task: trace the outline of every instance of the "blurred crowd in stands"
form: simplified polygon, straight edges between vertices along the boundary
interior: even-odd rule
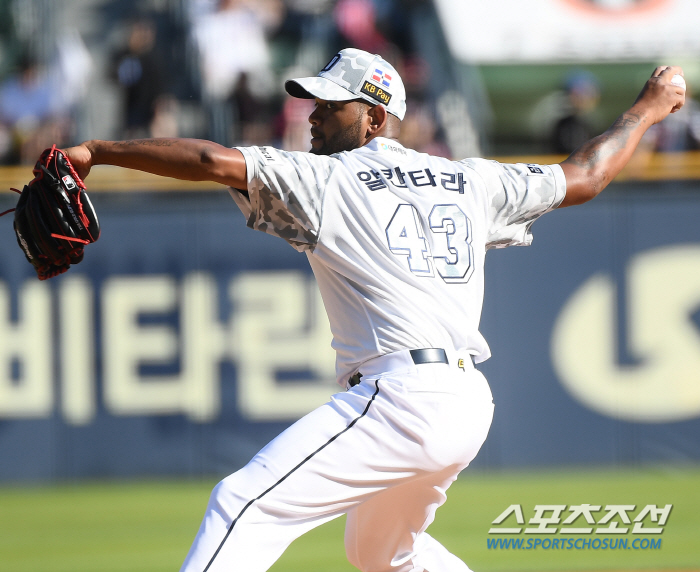
[[[530,118],[533,135],[543,143],[546,151],[557,154],[569,154],[581,145],[602,132],[606,126],[602,124],[597,112],[601,94],[600,85],[595,75],[587,71],[577,69],[568,74],[561,89],[553,92],[544,97],[535,105]],[[669,116],[662,122],[652,127],[645,135],[639,147],[641,153],[652,151],[673,152],[700,149],[700,104],[692,98],[692,86],[688,85],[686,93],[686,105],[679,111]]]
[[[286,78],[316,74],[339,48],[353,46],[381,55],[395,64],[404,79],[410,104],[402,126],[402,142],[411,148],[445,156],[461,157],[480,154],[480,139],[484,135],[473,121],[478,114],[449,77],[454,74],[445,63],[445,48],[426,25],[436,18],[431,0],[93,0],[84,2],[103,20],[96,37],[82,34],[75,26],[54,30],[53,44],[42,51],[31,41],[36,35],[22,34],[17,22],[30,5],[51,9],[51,0],[0,0],[0,39],[4,39],[0,69],[0,164],[32,163],[43,148],[55,142],[74,143],[98,131],[94,124],[105,117],[86,119],[89,105],[104,114],[89,86],[102,82],[118,103],[111,138],[191,136],[207,138],[225,145],[271,144],[289,150],[309,150],[308,118],[313,102],[286,97],[282,86]],[[596,79],[587,73],[573,73],[560,92],[549,95],[532,114],[539,131],[532,136],[545,140],[549,151],[565,153],[595,134],[598,127],[592,120],[600,94]],[[652,147],[665,150],[697,149],[700,141],[700,111],[694,102],[655,132]]]
[[[129,1],[115,0],[98,6],[120,31],[102,38],[110,53],[105,65],[96,65],[86,41],[73,31],[69,38],[58,36],[51,58],[40,59],[28,41],[0,77],[0,159],[1,163],[33,162],[39,151],[54,141],[73,142],[79,137],[76,120],[89,97],[87,85],[102,76],[119,94],[121,110],[114,138],[186,136],[204,137],[226,145],[273,144],[289,150],[309,150],[308,118],[313,102],[288,98],[282,88],[285,78],[316,74],[337,50],[351,45],[378,54],[395,63],[403,77],[412,104],[403,126],[404,144],[418,149],[450,155],[436,110],[437,103],[427,88],[430,82],[430,67],[414,42],[419,23],[432,8],[430,0],[183,0],[141,3],[133,2],[132,14],[115,16],[116,6],[129,7]]]

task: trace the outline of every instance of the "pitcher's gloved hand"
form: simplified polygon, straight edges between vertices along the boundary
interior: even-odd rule
[[[45,280],[67,271],[71,264],[78,264],[83,258],[84,246],[96,241],[101,233],[96,213],[85,191],[86,187],[64,152],[54,146],[42,153],[33,170],[35,177],[22,191],[15,210],[14,227],[18,242],[28,260],[35,267],[39,280]]]

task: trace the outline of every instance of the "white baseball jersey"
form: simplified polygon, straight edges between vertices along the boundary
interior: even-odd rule
[[[328,402],[299,420],[263,448],[247,465],[220,482],[213,491],[199,531],[183,565],[182,572],[266,571],[298,535],[346,513],[345,547],[349,561],[362,571],[421,572],[471,572],[465,563],[425,532],[445,500],[447,489],[478,452],[488,433],[494,408],[487,380],[462,354],[487,359],[489,350],[478,330],[483,294],[483,264],[487,248],[531,243],[530,226],[537,217],[558,205],[565,195],[565,178],[559,166],[505,165],[478,159],[455,162],[411,151],[383,137],[362,148],[328,157],[285,152],[266,147],[243,148],[248,174],[248,194],[230,191],[252,227],[283,238],[296,248],[307,253],[326,305],[338,355],[338,379],[343,386],[357,369],[364,374],[360,383],[331,397]],[[444,348],[449,362],[417,362],[409,349]]]
[[[270,147],[239,148],[247,161],[248,197],[232,189],[231,194],[246,218],[248,226],[285,239],[295,248],[306,253],[317,280],[330,321],[337,358],[337,376],[341,386],[368,359],[401,350],[419,348],[442,348],[470,353],[477,363],[490,357],[490,350],[478,329],[484,292],[484,261],[486,249],[531,244],[530,227],[535,219],[558,206],[565,196],[566,182],[560,165],[503,164],[481,159],[453,161],[409,150],[392,140],[378,137],[362,148],[329,156],[280,151]]]

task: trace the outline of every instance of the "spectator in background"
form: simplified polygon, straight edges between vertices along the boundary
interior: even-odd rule
[[[116,55],[115,59],[114,74],[119,84],[124,90],[124,117],[123,138],[130,139],[151,136],[151,127],[156,111],[156,103],[164,91],[162,72],[162,64],[155,51],[156,31],[153,22],[147,19],[140,19],[131,25],[126,49]]]
[[[59,86],[60,92],[59,97],[61,106],[66,109],[74,110],[83,103],[88,93],[90,77],[93,69],[93,60],[87,47],[77,30],[68,28],[62,31],[57,39],[55,53],[51,67],[54,76],[53,81]]]
[[[43,149],[51,146],[54,142],[67,139],[70,129],[70,119],[62,95],[62,86],[42,69],[34,58],[25,54],[20,61],[18,73],[10,76],[1,83],[0,88],[0,143],[5,148],[0,148],[0,160],[5,163],[14,163],[33,164]]]
[[[273,119],[275,114],[271,100],[268,93],[263,97],[256,94],[251,87],[250,75],[245,72],[240,75],[238,83],[234,92],[233,98],[238,115],[238,122],[240,130],[236,138],[236,144],[261,146],[270,144],[275,136]]]
[[[177,99],[173,96],[169,94],[162,94],[155,100],[153,110],[153,116],[149,126],[150,137],[156,138],[161,137],[177,137],[181,134],[178,123],[179,111],[179,105]]]
[[[209,114],[209,138],[228,147],[239,142],[242,133],[254,134],[256,129],[244,127],[250,118],[240,113],[239,104],[243,103],[246,109],[267,107],[275,85],[271,69],[271,60],[266,37],[266,32],[275,28],[281,22],[283,7],[279,0],[266,0],[261,3],[248,0],[220,0],[216,11],[195,18],[193,36],[198,50],[202,85],[202,97]],[[250,120],[259,127],[260,116]],[[244,75],[243,85],[239,85]]]
[[[432,154],[438,154],[441,156],[450,156],[451,153],[448,147],[437,139],[438,122],[428,106],[424,104],[418,104],[408,111],[402,123],[399,140],[404,146],[420,152]]]
[[[532,130],[536,137],[544,146],[543,151],[564,154],[569,153],[599,133],[599,127],[596,112],[600,99],[600,90],[598,82],[594,75],[586,71],[576,70],[569,74],[565,81],[562,89],[549,93],[538,102],[533,109],[530,119]]]
[[[592,112],[597,108],[600,100],[600,88],[594,75],[579,70],[568,77],[565,86],[565,92],[566,98],[563,116],[555,122],[551,141],[554,152],[567,155],[598,134],[591,117]]]
[[[335,8],[334,16],[337,27],[342,36],[346,40],[345,44],[370,52],[384,55],[389,43],[376,28],[376,11],[372,0],[339,0]]]
[[[334,52],[346,46],[340,41],[333,13],[336,0],[285,0],[286,14],[276,39],[286,48],[297,46],[295,50],[284,49],[285,66],[297,66],[295,73],[300,71],[304,74],[312,73],[325,65],[328,53]]]
[[[283,133],[282,142],[282,149],[289,151],[310,151],[309,123],[308,119],[314,107],[314,101],[305,99],[293,98],[291,96],[286,98],[281,115],[281,129]]]

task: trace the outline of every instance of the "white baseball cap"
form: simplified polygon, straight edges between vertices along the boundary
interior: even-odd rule
[[[382,104],[392,114],[403,120],[406,110],[406,94],[403,82],[395,68],[378,55],[352,48],[345,48],[335,55],[316,77],[297,78],[286,81],[285,89],[293,97],[307,99],[317,98],[329,101],[347,101],[357,99],[363,99],[375,105]]]

